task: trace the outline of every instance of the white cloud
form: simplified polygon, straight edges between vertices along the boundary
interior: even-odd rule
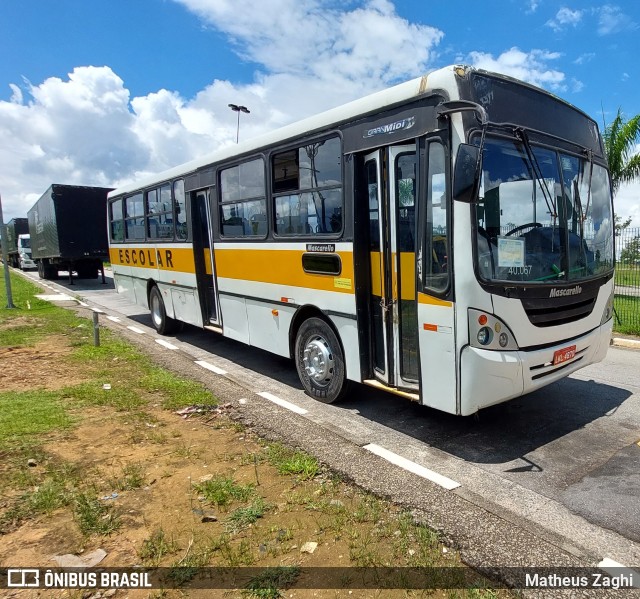
[[[574,63],[580,65],[585,64],[589,62],[595,58],[596,54],[594,53],[584,53],[575,60]]]
[[[640,182],[625,184],[620,187],[614,199],[614,210],[616,215],[622,217],[623,222],[628,217],[632,217],[631,227],[636,228],[640,227]]]
[[[620,186],[614,200],[614,210],[616,214],[621,217],[623,221],[629,217],[633,218],[630,226],[635,228],[640,226],[640,181],[633,182],[624,184]],[[640,154],[640,144],[637,144],[631,155],[635,155]]]
[[[364,77],[378,79],[381,85],[421,74],[430,63],[433,49],[445,34],[433,27],[410,23],[396,14],[394,5],[387,0],[370,0],[349,11],[332,0],[263,0],[258,11],[253,0],[175,0],[201,16],[207,23],[230,36],[239,54],[248,60],[258,63],[269,73],[328,78],[358,82]]]
[[[535,13],[539,5],[539,1],[537,0],[529,0],[528,5],[527,14],[531,14]]]
[[[122,82],[108,67],[79,67],[69,74],[69,79],[50,78],[37,86],[30,85],[25,91],[30,100],[24,104],[23,91],[12,87],[13,94],[11,102],[0,102],[0,160],[3,165],[0,180],[6,214],[24,215],[34,197],[38,197],[52,182],[104,185],[116,180],[145,162],[144,152],[131,127],[134,117],[128,110],[129,94]]]
[[[10,101],[11,103],[22,104],[23,102],[23,94],[21,89],[17,85],[13,84],[9,84],[9,86],[12,91],[12,95]]]
[[[582,19],[583,15],[583,11],[579,10],[572,10],[566,7],[563,7],[558,10],[554,19],[547,21],[546,25],[558,32],[568,27],[576,27]]]
[[[479,52],[472,52],[469,56],[470,62],[476,67],[501,73],[511,76],[541,87],[549,88],[553,90],[566,90],[565,73],[549,67],[547,63],[557,60],[561,54],[537,49],[525,52],[514,46],[496,58],[491,54]]]
[[[624,31],[634,30],[638,28],[638,24],[633,21],[629,16],[625,14],[619,6],[607,4],[597,9],[599,22],[597,31],[600,36],[610,35]]]
[[[11,101],[0,103],[0,156],[3,165],[0,181],[6,217],[22,216],[51,182],[115,186],[145,174],[154,173],[235,142],[237,116],[227,107],[229,101],[250,106],[251,114],[241,116],[240,139],[246,139],[425,72],[433,66],[435,49],[444,35],[439,29],[401,19],[390,0],[358,0],[344,4],[333,0],[264,0],[258,4],[252,0],[174,0],[197,14],[209,26],[226,35],[239,56],[259,66],[253,81],[245,85],[215,80],[191,99],[164,88],[143,97],[131,98],[124,82],[108,67],[81,66],[74,69],[67,79],[50,78],[39,84],[11,85]]]

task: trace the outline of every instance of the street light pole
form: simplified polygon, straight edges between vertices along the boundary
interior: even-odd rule
[[[250,110],[246,106],[233,104],[227,104],[233,111],[237,113],[237,127],[236,144],[239,140],[239,131],[240,113],[243,112],[249,114]]]

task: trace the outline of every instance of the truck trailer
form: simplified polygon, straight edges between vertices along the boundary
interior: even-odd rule
[[[103,262],[108,260],[108,248],[106,210],[107,195],[111,188],[52,184],[28,212],[28,226],[31,237],[32,257],[37,266],[39,277],[43,279],[57,279],[60,271],[68,271],[70,282],[74,271],[80,279],[96,278],[103,270]]]

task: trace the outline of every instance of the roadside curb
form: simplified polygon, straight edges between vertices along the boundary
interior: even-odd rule
[[[640,349],[640,340],[630,339],[618,337],[613,337],[611,341],[611,345],[621,347],[625,347],[629,348]]]

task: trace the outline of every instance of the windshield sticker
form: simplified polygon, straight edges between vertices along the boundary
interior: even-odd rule
[[[391,134],[403,130],[411,129],[415,125],[416,117],[410,117],[367,130],[363,133],[363,138],[370,138],[379,135]]]
[[[498,266],[501,267],[512,268],[525,267],[525,239],[518,239],[498,237]]]

